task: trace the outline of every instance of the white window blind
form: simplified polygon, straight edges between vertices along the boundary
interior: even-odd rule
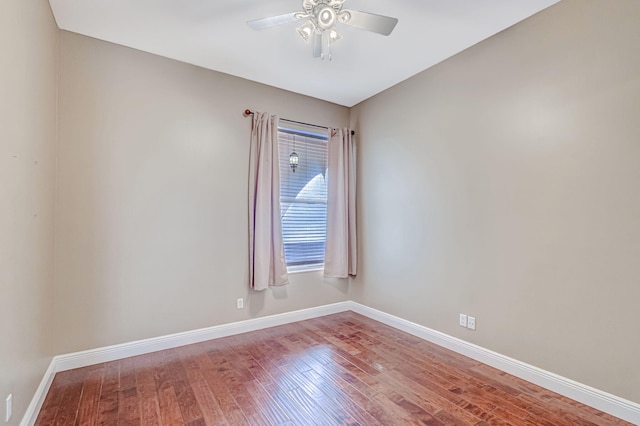
[[[309,269],[324,265],[324,257],[326,233],[326,216],[327,194],[326,176],[327,168],[327,135],[311,133],[300,130],[280,127],[279,134],[281,197],[282,230],[287,266],[297,269]],[[299,163],[294,173],[290,166],[289,155],[294,151],[298,154]]]

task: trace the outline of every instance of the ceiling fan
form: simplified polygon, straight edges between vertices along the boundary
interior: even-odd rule
[[[252,29],[259,30],[299,20],[305,21],[297,30],[298,34],[306,41],[312,44],[314,57],[327,58],[331,61],[331,45],[343,38],[336,29],[336,23],[340,23],[387,36],[392,32],[398,22],[396,18],[353,10],[343,9],[344,0],[302,0],[303,11],[253,20],[246,22]]]

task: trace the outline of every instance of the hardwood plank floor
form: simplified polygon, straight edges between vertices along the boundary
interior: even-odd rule
[[[495,369],[352,312],[347,312],[301,322],[59,373],[55,377],[37,420],[36,425],[371,425],[622,425],[628,423]]]

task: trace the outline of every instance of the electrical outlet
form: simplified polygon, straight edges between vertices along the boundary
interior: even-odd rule
[[[476,321],[475,317],[468,316],[467,319],[467,327],[472,330],[475,330],[476,328]]]
[[[459,317],[459,325],[463,327],[467,327],[467,323],[468,319],[467,320],[467,315],[463,314],[460,314]]]
[[[5,421],[5,423],[10,421],[9,420],[11,419],[12,415],[12,394],[9,394],[6,399]]]
[[[243,309],[244,307],[244,302],[243,298],[238,298],[237,301],[237,309]]]

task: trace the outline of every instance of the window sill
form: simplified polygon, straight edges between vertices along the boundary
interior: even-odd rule
[[[315,266],[306,267],[304,266],[292,266],[287,268],[288,275],[289,274],[296,274],[301,273],[312,272],[323,271],[325,266],[321,265],[317,265]]]

